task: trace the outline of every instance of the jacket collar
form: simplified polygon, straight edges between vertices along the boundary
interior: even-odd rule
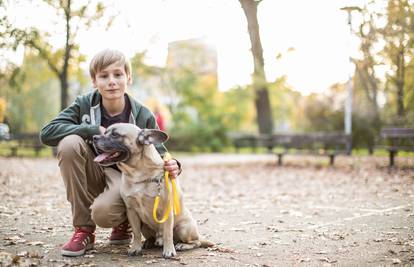
[[[100,105],[102,96],[100,95],[99,91],[95,89],[91,99],[91,106],[90,110],[91,122],[92,125],[101,125],[101,114]],[[127,95],[131,105],[131,112],[129,118],[129,123],[136,124],[135,116],[136,117],[137,116],[139,107],[138,107],[134,104],[135,102],[131,95],[130,96],[127,92]]]

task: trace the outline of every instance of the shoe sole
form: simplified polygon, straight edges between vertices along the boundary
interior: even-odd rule
[[[62,249],[61,251],[61,255],[63,256],[67,256],[72,257],[81,256],[85,254],[86,252],[86,251],[90,250],[94,248],[94,244],[88,244],[85,249],[78,251],[71,251]]]
[[[122,240],[109,240],[109,244],[114,245],[123,245],[130,244],[131,240],[132,239],[126,239]]]

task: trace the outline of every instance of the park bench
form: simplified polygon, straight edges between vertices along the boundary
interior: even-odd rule
[[[395,162],[394,159],[396,155],[397,155],[398,151],[414,151],[414,128],[405,128],[391,127],[381,128],[381,133],[380,133],[383,144],[376,147],[385,148],[389,153],[389,166],[393,167]]]
[[[36,156],[39,156],[41,150],[46,147],[40,142],[39,135],[38,133],[20,133],[18,134],[13,134],[10,139],[10,140],[7,141],[6,145],[10,150],[10,156],[17,156],[18,149],[22,149],[24,148],[33,150]]]
[[[255,152],[257,147],[261,147],[262,145],[261,135],[253,134],[234,133],[229,135],[229,137],[232,141],[237,153],[238,153],[241,148],[246,147],[251,148],[252,151]]]
[[[282,166],[282,159],[284,155],[291,154],[300,154],[313,155],[328,156],[330,159],[330,164],[333,165],[336,156],[340,154],[345,154],[349,155],[351,151],[351,136],[343,133],[331,132],[317,132],[315,133],[277,133],[269,135],[252,135],[254,134],[234,136],[233,143],[237,152],[238,152],[241,147],[250,147],[254,153],[257,147],[262,147],[267,148],[268,152],[276,154],[278,158],[278,164]]]

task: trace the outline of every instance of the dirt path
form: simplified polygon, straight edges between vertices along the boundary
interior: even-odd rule
[[[164,260],[159,249],[144,251],[143,257],[131,258],[126,255],[126,246],[109,246],[106,239],[110,230],[98,228],[95,250],[80,258],[67,258],[59,255],[60,247],[71,235],[71,214],[55,159],[32,159],[0,158],[0,266],[8,266],[15,262],[21,266],[184,266],[297,266],[414,265],[414,158],[398,159],[399,167],[389,171],[386,167],[388,159],[367,157],[337,158],[335,167],[326,166],[327,158],[287,157],[283,167],[274,166],[274,157],[265,156],[208,155],[182,158],[184,169],[181,179],[187,204],[199,224],[201,235],[216,243],[216,247],[179,253],[174,260]]]

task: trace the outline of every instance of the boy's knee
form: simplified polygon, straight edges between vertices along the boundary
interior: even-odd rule
[[[59,142],[57,149],[58,157],[60,157],[64,155],[73,155],[73,153],[79,154],[82,146],[86,145],[85,141],[80,136],[76,135],[69,135],[65,137]]]
[[[96,198],[94,202],[91,206],[91,215],[92,219],[95,223],[97,225],[100,227],[105,228],[115,227],[119,225],[124,222],[126,218],[125,213],[120,211],[119,207],[114,207],[113,203],[106,203],[97,199]]]
[[[108,219],[106,215],[107,214],[108,214],[109,209],[108,205],[105,205],[101,203],[98,203],[95,201],[90,208],[91,208],[91,216],[96,225],[103,228],[108,228],[112,226],[108,224]]]

